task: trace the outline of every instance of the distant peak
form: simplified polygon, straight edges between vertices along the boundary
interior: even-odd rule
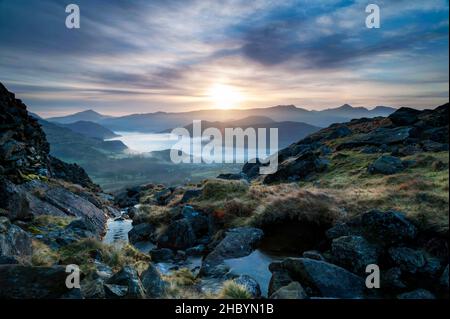
[[[279,106],[275,106],[275,108],[284,109],[296,109],[298,108],[294,105],[277,105]]]
[[[99,113],[91,109],[90,109],[83,111],[79,112],[79,114],[99,114]]]
[[[349,104],[343,104],[343,105],[338,108],[340,109],[353,109],[353,107]]]

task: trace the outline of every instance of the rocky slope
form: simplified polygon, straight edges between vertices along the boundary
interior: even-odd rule
[[[0,266],[0,297],[18,298],[60,297],[69,290],[65,287],[65,267],[56,265],[57,261],[39,261],[39,252],[48,249],[47,245],[56,249],[85,238],[101,238],[105,230],[107,215],[118,214],[106,194],[102,194],[100,188],[92,182],[82,168],[74,164],[68,164],[49,156],[49,147],[46,138],[37,121],[29,115],[24,104],[0,84]],[[39,268],[34,264],[47,266]],[[31,278],[39,278],[37,282]],[[27,291],[32,284],[32,289]]]

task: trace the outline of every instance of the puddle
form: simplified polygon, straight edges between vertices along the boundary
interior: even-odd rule
[[[102,241],[107,244],[117,246],[123,246],[129,242],[128,237],[128,233],[132,228],[132,220],[121,217],[115,218],[109,218],[107,221],[107,228],[106,233]]]
[[[225,264],[230,267],[230,269],[234,274],[239,275],[248,275],[255,279],[259,283],[261,288],[261,292],[263,296],[267,297],[269,284],[272,274],[269,270],[269,265],[273,262],[280,261],[290,256],[272,255],[262,250],[258,249],[249,255],[244,257],[225,260]]]

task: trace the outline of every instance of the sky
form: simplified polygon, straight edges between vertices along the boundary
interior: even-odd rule
[[[176,112],[198,109],[266,107],[283,104],[318,110],[348,103],[355,106],[373,107],[378,105],[429,108],[448,102],[449,94],[449,5],[447,0],[389,0],[385,1],[301,0],[181,0],[138,0],[134,1],[96,0],[0,0],[0,81],[26,103],[30,110],[44,116],[62,115],[88,109],[112,115],[161,111]],[[379,29],[365,27],[366,7],[371,2],[380,7],[381,25]],[[66,6],[71,3],[78,4],[81,16],[79,29],[66,29]]]

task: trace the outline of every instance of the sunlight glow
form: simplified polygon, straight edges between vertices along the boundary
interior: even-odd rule
[[[215,108],[226,109],[237,108],[244,99],[243,95],[239,91],[237,88],[228,85],[220,84],[216,84],[210,88],[207,95],[213,104]]]

